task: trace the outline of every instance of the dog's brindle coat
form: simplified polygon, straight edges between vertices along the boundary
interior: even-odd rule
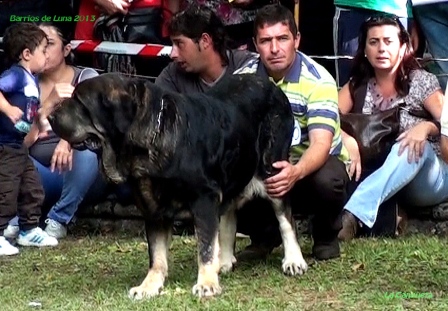
[[[71,99],[65,100],[49,118],[53,131],[77,149],[88,149],[97,152],[102,170],[108,179],[117,184],[127,180],[132,184],[137,203],[145,217],[150,259],[150,267],[147,275],[141,285],[130,290],[130,295],[137,299],[159,295],[168,272],[167,256],[174,214],[187,208],[193,215],[198,243],[198,278],[192,292],[199,296],[212,296],[221,292],[217,273],[230,271],[235,261],[233,254],[236,229],[235,210],[256,194],[268,198],[262,180],[272,174],[272,162],[287,159],[294,121],[288,99],[281,90],[272,83],[252,75],[236,75],[222,81],[207,93],[183,95],[167,92],[145,80],[130,78],[117,74],[104,74],[98,77],[84,81],[77,86]],[[285,253],[282,266],[285,273],[292,275],[302,274],[307,268],[290,221],[290,208],[280,199],[271,199],[280,225]]]

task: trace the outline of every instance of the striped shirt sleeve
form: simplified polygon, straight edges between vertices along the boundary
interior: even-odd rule
[[[334,134],[336,130],[339,117],[338,106],[337,102],[338,98],[337,89],[335,83],[328,81],[322,81],[315,86],[308,98],[308,130],[310,131],[314,129],[326,129]]]

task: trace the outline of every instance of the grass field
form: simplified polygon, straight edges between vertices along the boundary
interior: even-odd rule
[[[223,292],[218,298],[198,299],[191,295],[191,288],[195,282],[197,273],[195,240],[190,237],[177,237],[173,240],[170,256],[170,273],[162,296],[150,300],[132,301],[126,295],[131,286],[139,285],[146,275],[148,258],[145,242],[141,237],[111,236],[72,237],[62,241],[57,248],[43,250],[24,248],[17,257],[0,258],[0,311],[40,310],[90,310],[94,311],[117,310],[264,310],[448,310],[448,286],[447,239],[424,236],[414,236],[397,239],[362,239],[342,244],[342,258],[326,262],[316,262],[309,257],[311,240],[304,238],[300,241],[310,268],[304,276],[293,278],[284,276],[281,272],[281,249],[276,250],[265,262],[239,263],[233,273],[221,277]],[[244,247],[248,239],[238,239],[238,249]]]

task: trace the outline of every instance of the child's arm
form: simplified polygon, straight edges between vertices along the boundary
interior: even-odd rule
[[[6,99],[3,94],[4,93],[0,92],[0,111],[8,116],[8,117],[14,124],[18,122],[22,117],[24,112],[19,108],[10,104]]]
[[[25,136],[24,141],[25,146],[26,146],[29,148],[36,142],[39,137],[39,130],[38,126],[37,119],[35,119],[31,126],[31,128],[28,134]]]
[[[22,117],[24,112],[19,108],[10,104],[5,98],[4,93],[12,92],[16,91],[22,87],[23,87],[23,73],[16,70],[11,70],[11,69],[4,72],[0,77],[0,112],[1,112],[8,116],[8,117],[15,125]]]

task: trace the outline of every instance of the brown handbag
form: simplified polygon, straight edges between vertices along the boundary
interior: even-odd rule
[[[400,105],[390,109],[369,115],[360,113],[350,113],[341,115],[341,128],[349,135],[355,138],[358,144],[361,158],[362,167],[368,170],[374,170],[378,168],[383,164],[393,145],[398,135],[400,127]]]
[[[340,116],[342,130],[355,139],[358,144],[360,152],[362,166],[365,173],[370,173],[380,167],[384,162],[396,140],[399,133],[400,125],[400,113],[401,105],[384,111],[368,115],[362,114],[362,110],[364,103],[367,90],[366,82],[356,89],[350,87],[350,91],[354,105],[351,112]]]

